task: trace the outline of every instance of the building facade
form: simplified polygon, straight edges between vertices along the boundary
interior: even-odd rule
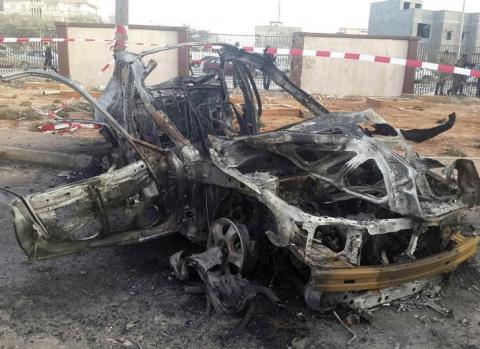
[[[5,14],[26,15],[31,15],[32,17],[45,18],[51,18],[57,20],[68,20],[68,19],[80,16],[98,16],[98,9],[97,0],[25,0],[0,0],[0,11]]]
[[[292,37],[293,33],[300,32],[303,30],[299,27],[293,27],[285,26],[279,22],[273,22],[269,25],[261,26],[255,26],[255,36],[256,34],[255,46],[260,47],[264,47],[269,46],[283,48],[288,48],[292,47]]]
[[[370,10],[369,27],[368,31],[369,35],[383,35],[416,36],[421,37],[421,43],[430,44],[435,46],[450,45],[458,45],[461,41],[463,47],[480,47],[480,13],[466,13],[464,23],[463,32],[461,28],[462,13],[453,11],[435,11],[423,9],[423,4],[422,0],[386,0],[378,2],[372,2]]]

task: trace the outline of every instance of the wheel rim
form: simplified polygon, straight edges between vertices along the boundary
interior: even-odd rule
[[[249,237],[248,231],[245,225],[233,222],[227,219],[221,219],[216,221],[211,228],[211,238],[209,243],[209,247],[214,246],[221,247],[224,251],[226,255],[226,267],[229,268],[231,273],[240,273],[243,275],[248,274],[253,268],[255,263],[254,256],[252,249],[252,244]]]

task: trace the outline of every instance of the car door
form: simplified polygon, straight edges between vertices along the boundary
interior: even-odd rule
[[[47,259],[100,247],[141,242],[175,231],[175,221],[172,216],[165,215],[158,200],[159,190],[143,162],[139,161],[115,171],[109,172],[89,179],[25,197],[17,195],[11,204],[13,211],[15,232],[20,246],[31,260]]]

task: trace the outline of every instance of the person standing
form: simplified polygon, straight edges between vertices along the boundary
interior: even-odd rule
[[[438,78],[438,80],[435,87],[435,93],[436,97],[438,95],[443,96],[446,83],[448,79],[448,74],[446,73],[439,73]],[[440,58],[439,63],[441,65],[449,65],[449,60],[448,58],[449,52],[447,49],[446,52],[445,50]]]
[[[464,87],[466,83],[467,77],[459,74],[454,74],[453,79],[453,83],[452,88],[448,90],[448,95],[459,96],[463,96],[464,94]],[[463,54],[456,63],[457,68],[458,67],[463,68],[467,67],[467,55]]]
[[[273,64],[275,64],[276,58],[274,54],[270,53],[269,52],[269,51],[271,47],[268,44],[263,51],[263,56],[270,62]],[[271,77],[267,74],[263,73],[263,86],[265,90],[269,90],[271,82]]]
[[[54,65],[53,62],[53,54],[50,46],[49,46],[47,42],[45,45],[44,58],[45,58],[44,63],[44,70],[51,69],[55,72],[57,72],[57,70]]]

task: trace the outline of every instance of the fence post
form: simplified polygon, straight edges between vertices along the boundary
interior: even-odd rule
[[[301,87],[301,80],[303,65],[303,56],[293,56],[291,62],[291,70],[290,79],[293,83],[299,87]],[[304,35],[300,32],[292,34],[292,49],[304,49]]]
[[[126,51],[126,41],[128,41],[128,37],[127,28],[129,24],[129,0],[116,0],[115,5],[115,20],[116,30],[115,37],[116,41],[115,42],[115,51]]]
[[[189,64],[191,64],[190,59],[190,49],[188,48],[180,48],[178,51],[178,76],[188,76],[189,74]],[[178,31],[178,43],[187,43],[189,40],[189,33],[188,28],[184,28],[184,29]]]
[[[405,73],[404,83],[403,90],[403,94],[414,94],[415,74],[416,68],[407,67]],[[420,38],[416,37],[411,37],[408,44],[407,59],[410,60],[417,60],[418,47]]]
[[[69,42],[62,42],[57,44],[58,66],[59,73],[64,76],[68,78],[70,77],[70,73],[69,52],[68,48]],[[55,23],[56,29],[56,36],[59,38],[68,38],[68,27],[66,23]]]

